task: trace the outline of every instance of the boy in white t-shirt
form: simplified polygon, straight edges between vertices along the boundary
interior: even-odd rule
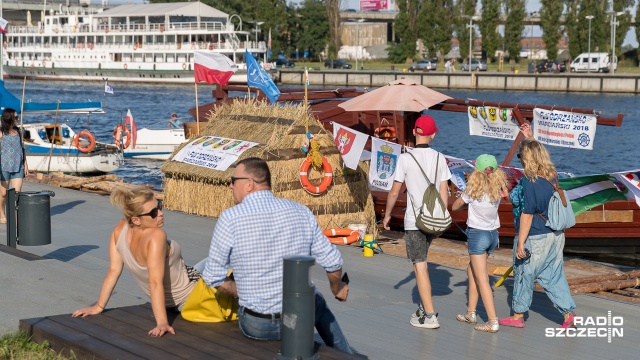
[[[493,253],[499,242],[497,230],[500,226],[498,211],[501,197],[507,195],[507,185],[506,174],[498,168],[497,162],[494,156],[487,154],[482,154],[476,159],[474,172],[468,178],[465,191],[454,203],[452,207],[453,211],[460,210],[468,205],[467,231],[468,249],[470,260],[467,270],[469,280],[468,291],[468,304],[466,314],[458,314],[455,318],[459,321],[473,324],[477,323],[476,307],[478,302],[478,294],[480,294],[489,320],[484,325],[476,325],[473,329],[488,332],[495,332],[499,330],[498,318],[496,314],[491,287],[488,280],[487,261],[488,256]]]
[[[411,317],[410,322],[411,326],[426,328],[439,328],[438,315],[434,309],[431,292],[431,285],[427,268],[427,256],[429,247],[434,237],[419,230],[415,223],[415,214],[419,212],[425,190],[432,181],[436,185],[445,204],[448,200],[448,181],[451,175],[444,156],[429,146],[438,130],[433,117],[422,115],[416,121],[413,133],[416,138],[416,147],[411,150],[411,154],[405,153],[399,156],[394,183],[388,195],[383,223],[384,228],[390,230],[389,223],[392,213],[403,183],[406,183],[407,193],[407,207],[404,218],[404,225],[407,256],[413,264],[420,300],[419,308]],[[436,179],[426,179],[420,167],[431,177],[436,173]],[[437,163],[437,171],[433,170]]]

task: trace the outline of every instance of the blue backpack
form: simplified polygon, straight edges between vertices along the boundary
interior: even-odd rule
[[[545,222],[546,226],[555,231],[559,231],[564,230],[573,226],[576,224],[575,215],[571,205],[566,199],[564,191],[560,188],[557,177],[554,184],[550,182],[554,189],[553,194],[549,202],[548,213],[548,220],[542,214],[537,213]]]

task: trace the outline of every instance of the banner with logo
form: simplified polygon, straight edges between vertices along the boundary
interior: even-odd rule
[[[223,171],[227,170],[230,165],[237,161],[240,155],[245,151],[257,145],[257,143],[242,140],[210,136],[204,136],[194,140],[185,146],[176,154],[172,160],[186,163],[211,169]]]
[[[399,156],[401,153],[401,145],[374,137],[372,137],[372,146],[370,167],[369,176],[369,182],[372,187],[380,190],[389,191],[393,184]]]
[[[480,136],[508,140],[514,140],[518,134],[519,128],[517,121],[513,118],[511,109],[500,108],[496,107],[482,106],[476,107],[468,106],[468,114],[470,135]]]
[[[533,112],[534,118],[533,123],[534,135],[535,139],[547,145],[589,150],[592,150],[596,132],[597,116],[590,114],[583,114],[554,110],[548,110],[535,108]]]
[[[343,159],[345,166],[351,169],[356,169],[365,145],[369,137],[368,135],[333,122],[333,135],[335,143],[338,148],[339,152]]]

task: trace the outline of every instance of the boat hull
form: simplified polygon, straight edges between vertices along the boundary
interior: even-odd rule
[[[154,129],[144,128],[137,131],[136,142],[135,148],[131,145],[124,150],[124,158],[140,158],[160,160],[167,160],[172,152],[181,144],[185,141],[184,129]]]
[[[105,173],[117,170],[122,162],[122,155],[114,149],[106,148],[92,151],[89,153],[83,153],[72,147],[60,147],[56,146],[52,152],[51,146],[42,145],[26,144],[26,148],[25,152],[28,166],[31,171],[46,172],[59,172],[79,174]]]

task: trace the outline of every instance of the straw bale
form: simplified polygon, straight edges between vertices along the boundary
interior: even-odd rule
[[[332,167],[334,181],[327,191],[319,196],[310,195],[302,188],[299,178],[299,169],[306,156],[300,149],[306,142],[307,123],[305,108],[301,105],[271,106],[264,102],[242,100],[217,107],[215,112],[210,113],[207,123],[200,136],[213,136],[243,139],[261,144],[244,152],[240,158],[259,157],[267,160],[272,174],[272,190],[276,196],[299,202],[308,206],[316,215],[321,228],[344,227],[350,224],[367,224],[371,232],[376,232],[373,200],[370,193],[366,166],[359,166],[357,170],[343,169],[341,157],[330,133],[326,131],[318,120],[310,116],[308,128],[320,146],[320,152]],[[185,144],[175,150],[170,159],[161,168],[165,176],[165,204],[167,208],[205,216],[218,217],[223,210],[233,205],[229,181],[234,169],[230,168],[225,171],[219,171],[170,160]],[[324,176],[322,169],[316,170],[310,169],[309,178],[312,183],[319,184]]]

